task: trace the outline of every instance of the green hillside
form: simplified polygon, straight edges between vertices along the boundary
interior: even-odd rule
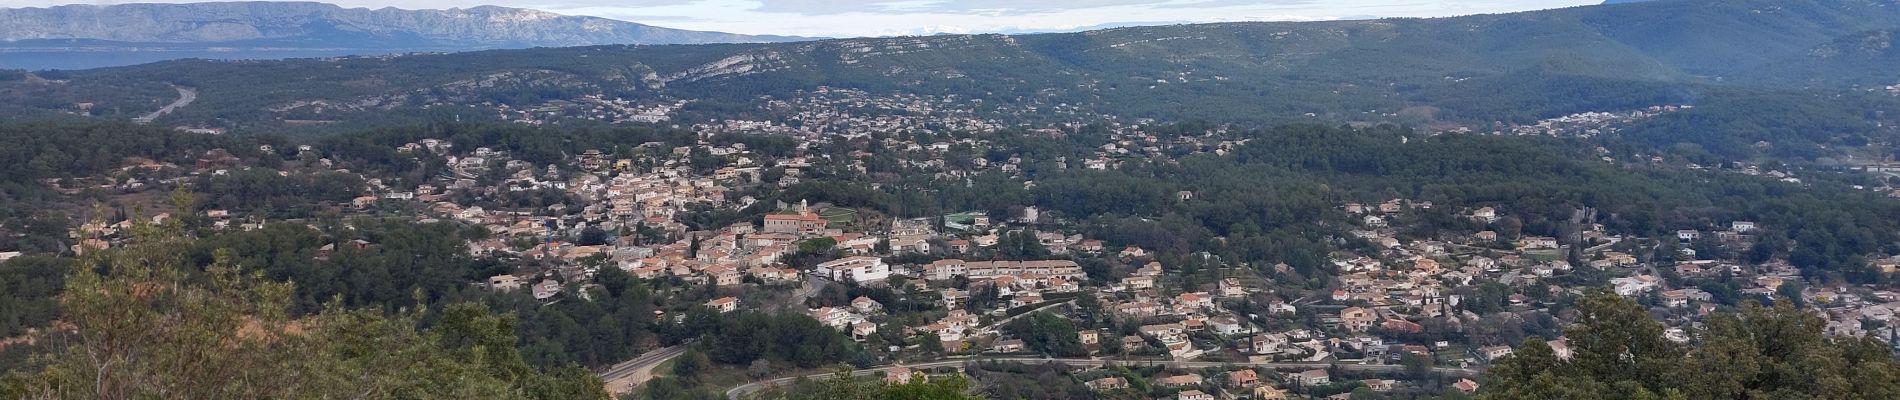
[[[164,121],[245,128],[279,126],[283,120],[326,120],[365,115],[402,115],[386,111],[432,104],[522,104],[594,94],[637,100],[681,99],[741,102],[825,86],[892,92],[956,94],[1009,104],[1070,103],[1121,116],[1268,123],[1297,121],[1307,113],[1337,121],[1378,120],[1408,106],[1436,106],[1440,122],[1527,121],[1572,113],[1691,102],[1711,87],[1787,87],[1789,80],[1774,71],[1826,71],[1831,76],[1859,77],[1893,73],[1874,61],[1801,63],[1819,49],[1875,30],[1900,28],[1900,4],[1890,0],[1670,0],[1507,14],[1433,19],[1208,24],[1125,28],[1064,34],[901,37],[772,44],[554,48],[408,56],[257,62],[177,61],[131,67],[45,74],[0,84],[0,109],[10,113],[65,109],[84,102],[121,118],[155,109],[175,97],[170,84],[199,88],[200,100]],[[1826,79],[1804,83],[1822,89],[1844,88],[1865,79]]]

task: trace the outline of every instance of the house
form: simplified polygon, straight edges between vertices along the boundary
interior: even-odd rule
[[[1381,325],[1382,331],[1389,333],[1397,333],[1414,334],[1423,332],[1424,328],[1421,324],[1403,320],[1392,319],[1384,321]]]
[[[852,339],[858,341],[862,341],[867,339],[878,331],[878,327],[875,323],[868,322],[859,322],[852,324],[851,335]]]
[[[1176,375],[1160,378],[1154,380],[1154,384],[1163,387],[1177,388],[1200,385],[1204,378],[1201,375],[1189,373],[1191,374]]]
[[[1322,386],[1330,384],[1330,377],[1328,371],[1324,369],[1314,369],[1301,372],[1293,376],[1294,381],[1300,385],[1309,387],[1316,386]]]
[[[1093,391],[1107,391],[1124,389],[1128,388],[1128,382],[1123,378],[1118,376],[1116,377],[1107,377],[1093,380],[1084,384]]]
[[[1756,224],[1751,221],[1733,221],[1731,224],[1731,231],[1738,233],[1747,233],[1756,229]]]
[[[1645,275],[1639,275],[1633,277],[1615,278],[1611,280],[1615,292],[1619,295],[1627,297],[1657,289],[1661,284],[1661,280],[1655,276]]]
[[[532,286],[532,294],[535,299],[540,300],[547,300],[559,294],[562,288],[559,282],[552,280],[544,280]]]
[[[1170,339],[1177,338],[1186,333],[1187,329],[1185,325],[1177,323],[1166,324],[1144,325],[1137,329],[1142,336],[1155,338],[1159,340],[1166,341]]]
[[[820,308],[811,310],[810,315],[816,320],[828,326],[835,328],[842,329],[858,321],[862,321],[862,317],[838,307],[822,307]]]
[[[1132,276],[1130,277],[1126,277],[1121,280],[1122,285],[1129,290],[1141,290],[1152,289],[1154,286],[1154,278],[1150,276]]]
[[[1378,318],[1372,311],[1359,307],[1349,307],[1340,311],[1341,323],[1345,328],[1354,332],[1366,332]]]
[[[1521,238],[1516,245],[1522,249],[1555,249],[1559,247],[1557,239],[1553,237],[1530,236]]]
[[[1290,342],[1287,336],[1281,333],[1272,333],[1254,336],[1250,341],[1252,352],[1256,354],[1276,354],[1280,353],[1286,349]]]
[[[1547,344],[1552,350],[1556,358],[1560,360],[1568,360],[1572,357],[1572,352],[1568,345],[1568,341],[1567,338],[1561,337],[1560,338],[1548,341]]]
[[[1360,381],[1368,388],[1376,392],[1387,392],[1392,390],[1396,385],[1397,381],[1388,379],[1368,379]]]
[[[1197,292],[1181,293],[1176,299],[1177,303],[1199,308],[1208,308],[1213,306],[1212,298],[1205,293]]]
[[[1265,385],[1254,387],[1253,394],[1253,400],[1283,400],[1287,399],[1287,394],[1285,390]]]
[[[1124,336],[1121,338],[1122,348],[1126,351],[1130,351],[1138,349],[1143,349],[1149,346],[1148,345],[1147,341],[1138,335],[1132,335],[1130,336]]]
[[[1214,400],[1214,397],[1199,390],[1188,390],[1177,393],[1177,400]]]
[[[519,289],[521,285],[520,279],[512,275],[499,275],[488,278],[488,287],[492,290],[505,292]]]
[[[1498,236],[1496,232],[1488,230],[1478,232],[1473,235],[1474,240],[1482,242],[1492,242],[1498,240]]]
[[[1076,249],[1083,252],[1097,252],[1102,251],[1104,247],[1104,243],[1102,240],[1094,239],[1090,239],[1079,242]]]
[[[882,309],[883,305],[875,300],[863,296],[859,296],[851,302],[853,308],[862,313],[869,313],[878,311]]]
[[[1665,306],[1673,308],[1677,308],[1686,307],[1690,299],[1688,291],[1693,289],[1679,289],[1660,292],[1659,296]]]
[[[1508,346],[1489,346],[1479,349],[1479,356],[1488,361],[1495,362],[1502,358],[1507,357],[1513,354],[1513,349]]]
[[[885,370],[884,382],[888,384],[899,385],[908,384],[913,378],[913,372],[907,367],[899,365]]]
[[[1010,339],[996,342],[993,346],[992,350],[996,352],[1005,353],[1022,352],[1025,347],[1024,341],[1017,339]]]
[[[743,274],[734,268],[728,267],[720,267],[706,271],[707,273],[718,286],[735,286],[743,283]]]
[[[1229,372],[1225,383],[1230,387],[1239,388],[1251,387],[1259,383],[1258,374],[1253,370],[1247,368],[1242,370]]]
[[[1368,216],[1364,218],[1363,224],[1368,227],[1375,228],[1382,228],[1387,226],[1387,222],[1383,218],[1376,216]]]
[[[1476,210],[1472,213],[1472,218],[1488,223],[1494,223],[1499,219],[1497,215],[1496,210],[1491,207],[1483,207]]]
[[[968,292],[952,288],[947,288],[939,291],[940,301],[945,309],[956,309],[964,300],[968,298]]]
[[[1146,301],[1139,301],[1137,302],[1123,303],[1115,305],[1117,314],[1127,317],[1149,317],[1158,315],[1161,311],[1161,307],[1157,303]]]
[[[734,297],[728,296],[712,300],[705,304],[706,306],[721,313],[727,313],[737,310],[739,300]]]
[[[1468,394],[1473,393],[1479,388],[1479,384],[1469,379],[1461,379],[1451,386],[1460,391]]]
[[[1680,242],[1692,242],[1699,239],[1701,235],[1699,231],[1693,230],[1678,230],[1676,235]]]
[[[1238,278],[1226,278],[1219,283],[1217,290],[1222,298],[1241,298],[1247,295],[1246,287],[1241,284]]]
[[[1119,256],[1125,258],[1136,258],[1145,257],[1149,254],[1146,250],[1136,246],[1129,246],[1119,253]]]
[[[1208,322],[1209,327],[1216,333],[1227,336],[1236,335],[1242,333],[1245,328],[1236,318],[1225,316],[1210,318]]]

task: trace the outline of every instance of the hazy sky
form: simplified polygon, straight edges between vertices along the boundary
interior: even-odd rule
[[[676,28],[755,34],[775,34],[831,37],[1075,30],[1092,27],[1226,21],[1351,19],[1375,17],[1428,17],[1532,10],[1600,3],[1600,0],[501,0],[479,1],[439,0],[328,0],[348,7],[452,8],[487,4],[545,10],[562,14],[598,16]],[[0,7],[46,6],[73,3],[73,0],[0,0]],[[136,1],[80,1],[93,4],[110,4]],[[191,2],[166,0],[144,0],[135,2]]]

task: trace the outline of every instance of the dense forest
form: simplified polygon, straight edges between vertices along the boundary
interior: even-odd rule
[[[1693,171],[1667,166],[1620,165],[1601,160],[1586,140],[1458,135],[1432,136],[1398,126],[1363,128],[1297,125],[1239,133],[1250,141],[1227,156],[1191,155],[1167,164],[1130,163],[1108,171],[1024,167],[1033,189],[999,175],[980,175],[967,179],[937,179],[926,172],[890,171],[903,177],[876,190],[866,185],[831,182],[802,184],[785,189],[782,198],[809,199],[910,217],[932,216],[962,210],[980,210],[1000,218],[1014,215],[1011,204],[1032,204],[1058,217],[1083,221],[1086,232],[1116,245],[1136,245],[1176,256],[1198,250],[1261,266],[1285,262],[1307,277],[1321,271],[1326,252],[1324,222],[1344,219],[1336,204],[1353,201],[1373,203],[1397,197],[1436,204],[1414,228],[1428,232],[1465,226],[1453,216],[1461,208],[1502,207],[1522,216],[1511,235],[1561,236],[1578,210],[1595,210],[1608,230],[1651,236],[1745,219],[1784,228],[1765,243],[1789,242],[1790,247],[1769,246],[1759,258],[1785,257],[1811,277],[1873,283],[1879,276],[1866,270],[1865,255],[1892,252],[1900,219],[1900,207],[1878,193],[1851,189],[1847,178],[1818,175],[1798,184],[1722,171]],[[1098,145],[1083,133],[1025,148],[1058,155]],[[1197,200],[1178,201],[1179,191],[1193,192]]]

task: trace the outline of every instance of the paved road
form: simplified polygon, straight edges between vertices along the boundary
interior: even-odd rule
[[[903,365],[912,369],[924,369],[942,367],[960,367],[971,363],[993,361],[1031,363],[1059,363],[1075,366],[1127,365],[1134,366],[1163,365],[1175,368],[1198,368],[1235,366],[1264,367],[1276,369],[1311,369],[1328,368],[1336,365],[1331,363],[1272,362],[1226,362],[1159,360],[1059,359],[1024,357],[973,357],[966,358]],[[726,392],[726,397],[735,400],[768,388],[788,384],[800,379],[824,379],[832,377],[835,373],[780,378],[749,383],[732,388]],[[1336,364],[1342,369],[1354,371],[1403,371],[1404,365]],[[1457,376],[1472,376],[1482,372],[1477,369],[1442,367],[1435,367],[1436,372]],[[875,368],[849,371],[852,376],[867,376],[892,367],[884,366]]]
[[[197,97],[197,93],[195,89],[183,87],[174,87],[178,91],[180,98],[158,110],[144,116],[132,119],[134,122],[140,124],[148,124],[157,118],[170,113],[177,109],[188,105],[195,101]]]
[[[653,368],[685,353],[688,345],[683,344],[657,350],[643,354],[635,358],[615,365],[599,375],[606,385],[610,393],[619,394],[631,392],[634,388],[654,377]],[[819,290],[831,282],[808,275],[803,287],[793,294],[793,301],[780,307],[803,309],[804,300],[817,294]]]
[[[1607,243],[1587,248],[1583,251],[1586,254],[1598,252],[1620,243],[1622,239],[1619,237],[1611,237]]]
[[[1005,325],[1014,320],[1021,317],[1050,309],[1054,307],[1074,303],[1074,299],[1050,304],[1015,315],[998,320],[986,325],[980,326],[979,328],[999,327]],[[1087,292],[1080,295],[1089,295]]]
[[[660,364],[684,354],[688,345],[682,344],[649,352],[630,360],[615,365],[599,375],[611,393],[618,394],[630,392],[632,388],[637,386],[652,378],[652,369]]]

